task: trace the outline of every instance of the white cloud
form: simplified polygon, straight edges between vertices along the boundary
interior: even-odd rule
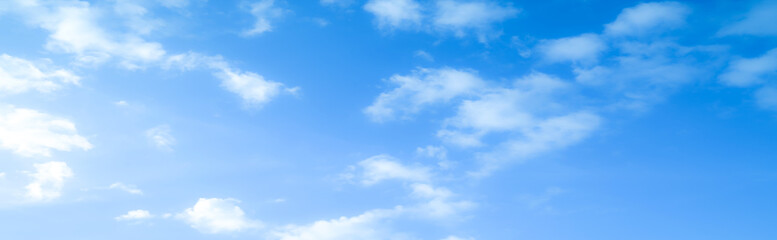
[[[392,29],[399,28],[408,28],[418,26],[420,25],[423,19],[421,5],[413,0],[370,0],[364,5],[364,9],[374,15],[376,19],[375,19],[379,27]]]
[[[505,165],[514,162],[520,162],[525,161],[540,154],[554,150],[561,149],[581,141],[591,135],[593,131],[597,129],[601,123],[601,119],[598,115],[584,111],[579,111],[560,116],[537,120],[529,125],[523,126],[515,130],[521,137],[508,140],[501,143],[492,151],[477,154],[477,159],[481,162],[482,166],[479,170],[470,172],[471,176],[480,177],[486,176]]]
[[[443,239],[441,240],[476,240],[473,238],[466,238],[455,236],[449,236]]]
[[[24,59],[18,58],[4,54],[0,55],[0,93],[4,92],[9,93],[23,93],[32,90],[45,93],[60,89],[65,84],[79,85],[80,78],[68,70],[60,69],[49,69],[45,66],[39,65]]]
[[[535,73],[515,81],[515,88],[507,89],[499,88],[493,89],[473,100],[465,100],[460,104],[456,115],[445,120],[445,124],[438,134],[445,142],[463,147],[476,147],[495,146],[494,150],[478,153],[478,159],[483,164],[482,169],[472,173],[478,176],[486,175],[507,163],[525,160],[538,154],[565,147],[577,142],[588,136],[599,125],[600,119],[597,115],[586,111],[574,110],[559,100],[563,93],[568,93],[569,85],[557,78],[539,73]],[[512,137],[493,143],[484,143],[482,139],[488,134],[507,133]]]
[[[720,35],[746,35],[769,36],[777,35],[777,25],[773,24],[777,21],[777,4],[772,1],[765,1],[761,4],[759,4],[752,8],[743,19],[722,28],[718,33]]]
[[[176,140],[171,134],[171,128],[167,125],[161,125],[150,129],[145,132],[146,137],[148,138],[150,142],[154,144],[157,148],[170,151],[172,150],[172,146],[176,144]]]
[[[271,235],[280,240],[375,240],[406,239],[400,234],[394,233],[385,226],[387,221],[396,217],[404,211],[401,207],[391,209],[380,209],[368,211],[360,215],[352,217],[342,217],[335,219],[317,221],[309,225],[302,226],[290,225],[275,231]]]
[[[428,145],[430,146],[423,147],[419,147],[416,149],[416,153],[422,156],[432,158],[436,158],[441,160],[445,160],[447,157],[447,151],[445,147],[439,146],[434,146]]]
[[[534,116],[536,112],[548,111],[561,106],[552,101],[551,97],[555,92],[568,88],[567,84],[555,77],[539,73],[535,73],[516,81],[514,89],[493,89],[488,93],[481,95],[475,100],[465,100],[459,105],[457,115],[446,120],[446,127],[437,134],[446,141],[462,146],[478,146],[482,145],[479,138],[491,132],[512,131],[533,128],[540,121]]]
[[[254,25],[251,29],[244,31],[244,35],[249,36],[257,35],[266,32],[271,31],[272,27],[271,20],[280,17],[283,13],[283,9],[274,6],[274,0],[261,0],[251,4],[250,9],[251,14],[256,18]]]
[[[247,218],[241,208],[236,205],[240,202],[234,199],[208,198],[200,198],[196,204],[191,208],[186,209],[185,211],[176,215],[177,218],[183,220],[193,228],[205,233],[215,234],[241,231],[251,229],[260,228],[262,223]]]
[[[278,82],[268,81],[262,76],[252,72],[240,72],[236,70],[228,69],[223,69],[223,71],[215,75],[222,80],[222,87],[240,96],[247,104],[255,106],[261,106],[269,101],[280,93],[284,89],[282,84]]]
[[[287,88],[281,83],[267,80],[261,75],[251,72],[244,72],[232,67],[219,56],[207,56],[196,53],[190,52],[185,54],[172,55],[164,62],[163,67],[168,69],[173,68],[177,68],[181,70],[190,70],[204,67],[213,70],[213,75],[222,81],[221,86],[227,90],[240,96],[245,104],[251,106],[260,107],[268,102],[281,93],[290,93],[294,94],[299,88],[297,87]]]
[[[91,64],[102,63],[114,58],[118,59],[121,65],[130,69],[144,68],[152,64],[160,64],[165,68],[176,67],[182,70],[191,70],[196,67],[204,67],[214,70],[214,75],[222,80],[222,86],[228,90],[239,95],[248,103],[254,105],[261,105],[283,90],[293,93],[297,88],[282,89],[280,83],[265,80],[261,75],[232,68],[219,57],[212,57],[191,53],[168,56],[161,43],[144,40],[143,36],[153,30],[157,22],[147,16],[147,9],[135,2],[129,1],[114,1],[112,13],[98,5],[94,6],[82,1],[68,1],[66,2],[16,2],[6,3],[11,10],[23,17],[25,21],[49,31],[50,35],[46,46],[50,51],[70,53],[76,55],[76,61],[81,64]],[[272,7],[273,1],[263,0],[252,5],[252,11],[258,18],[256,28],[247,32],[258,33],[271,29],[267,19],[282,10]],[[182,6],[186,1],[165,1],[166,6]],[[113,24],[110,29],[100,25],[106,22]],[[112,27],[115,25],[127,27]]]
[[[114,218],[116,219],[114,220],[121,221],[136,221],[148,219],[155,217],[148,211],[146,210],[131,210],[133,211],[129,211],[125,214]]]
[[[63,162],[46,162],[48,163],[34,164],[36,172],[29,174],[34,180],[26,186],[27,191],[26,196],[29,199],[33,201],[49,201],[60,197],[65,180],[73,176],[72,170]]]
[[[406,181],[423,182],[429,181],[431,176],[428,169],[420,167],[411,167],[403,165],[393,158],[386,155],[377,155],[362,161],[358,164],[363,170],[362,177],[362,184],[367,185],[372,185],[385,180],[390,180],[394,179]]]
[[[777,110],[777,88],[773,87],[764,87],[756,91],[755,96],[758,105],[764,109]]]
[[[582,35],[546,41],[539,46],[539,50],[543,55],[544,59],[551,62],[571,61],[576,62],[580,61],[588,63],[595,62],[604,50],[606,50],[607,46],[600,36],[593,34],[582,34]]]
[[[452,200],[454,194],[449,189],[441,187],[436,187],[429,184],[417,183],[411,185],[413,190],[411,196],[422,199],[424,201],[410,210],[424,217],[441,219],[444,218],[449,219],[466,210],[474,208],[477,205],[469,201],[460,201]]]
[[[618,16],[615,21],[605,26],[605,34],[612,36],[640,36],[650,33],[659,32],[680,27],[685,24],[685,18],[690,14],[691,10],[683,4],[675,2],[654,2],[652,3],[643,3],[631,8],[624,9]]]
[[[0,106],[0,147],[6,149],[13,151],[15,154],[26,157],[42,156],[47,157],[51,156],[51,150],[68,151],[77,148],[84,150],[88,150],[93,147],[85,138],[77,134],[76,126],[73,123],[66,119],[53,116],[30,109],[18,108],[6,105],[7,106]]]
[[[576,81],[584,85],[595,86],[597,90],[612,98],[606,100],[614,104],[608,107],[615,109],[622,109],[643,111],[653,104],[661,101],[670,92],[689,83],[711,77],[712,65],[705,65],[696,57],[707,53],[703,50],[680,46],[671,42],[657,41],[646,43],[629,41],[617,43],[614,49],[615,56],[602,61],[603,64],[591,67],[574,66],[573,70],[576,76]]]
[[[739,59],[732,61],[724,72],[719,77],[720,81],[726,85],[740,87],[748,87],[764,83],[769,78],[777,76],[777,49],[772,49],[760,57]]]
[[[116,189],[124,191],[131,194],[137,195],[141,195],[143,194],[142,190],[138,189],[137,187],[133,185],[129,185],[119,182],[115,183],[109,186],[109,189]]]
[[[25,20],[50,32],[49,38],[46,46],[48,50],[76,54],[76,60],[82,63],[102,63],[113,57],[118,57],[121,61],[122,65],[128,68],[138,68],[147,63],[160,60],[166,54],[161,44],[144,40],[139,35],[128,32],[121,34],[112,33],[99,26],[101,18],[105,14],[102,10],[92,7],[89,3],[80,1],[71,1],[67,2],[44,2],[33,4],[18,4],[14,7],[15,11],[24,16]],[[134,13],[143,13],[145,9],[136,5],[132,5]],[[137,21],[137,19],[129,19],[126,21]],[[121,7],[117,10],[129,10]]]
[[[563,101],[570,94],[571,85],[559,79],[542,73],[534,73],[515,81],[512,88],[491,87],[471,72],[450,69],[434,70],[422,69],[410,76],[393,76],[391,80],[401,86],[379,96],[372,106],[368,107],[364,112],[375,120],[391,119],[396,112],[413,113],[418,112],[424,106],[440,102],[448,102],[460,96],[456,115],[445,119],[444,124],[437,134],[444,142],[461,147],[487,147],[492,149],[477,154],[484,167],[476,175],[485,175],[504,164],[521,160],[545,152],[566,147],[583,139],[599,126],[600,118],[592,112],[574,109],[574,105]],[[483,138],[492,134],[506,134],[511,137],[503,140],[483,142]],[[428,151],[423,149],[418,152]]]
[[[380,122],[394,119],[398,115],[405,117],[410,114],[414,114],[424,107],[434,104],[447,102],[459,96],[472,95],[485,86],[485,83],[472,71],[447,68],[433,69],[425,69],[421,68],[406,76],[398,75],[392,76],[389,81],[399,86],[388,92],[381,93],[372,105],[367,108],[363,111],[375,121]]]
[[[114,102],[114,106],[115,105],[119,107],[124,107],[129,106],[129,103],[123,100],[118,101]]]
[[[436,2],[436,9],[433,21],[434,26],[439,29],[445,31],[452,31],[457,36],[462,37],[466,35],[468,31],[475,31],[480,37],[482,42],[485,42],[492,30],[490,29],[492,24],[514,17],[520,12],[511,6],[501,6],[494,3],[481,1],[465,1],[441,0]]]

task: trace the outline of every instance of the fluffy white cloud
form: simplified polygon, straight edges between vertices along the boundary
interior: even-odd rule
[[[491,87],[471,72],[451,69],[434,70],[422,69],[410,76],[395,75],[390,79],[400,87],[381,94],[373,104],[365,110],[366,114],[379,121],[392,118],[396,112],[415,113],[425,106],[433,103],[448,102],[460,96],[456,115],[445,120],[437,135],[447,143],[463,147],[495,147],[493,152],[482,152],[479,156],[500,156],[498,161],[480,157],[484,165],[480,175],[487,174],[503,164],[524,159],[540,153],[565,147],[580,141],[598,127],[600,119],[596,114],[587,111],[575,110],[560,100],[569,93],[570,85],[557,78],[539,73],[534,73],[515,81],[513,88]],[[507,134],[514,137],[494,143],[485,143],[481,140],[489,134]]]
[[[395,28],[407,28],[420,25],[423,18],[421,11],[422,9],[420,4],[414,0],[369,0],[364,6],[365,10],[373,14],[379,27],[392,29]]]
[[[358,163],[363,171],[361,176],[363,185],[371,185],[386,180],[396,179],[405,181],[424,182],[429,181],[430,175],[428,169],[421,167],[411,167],[403,165],[393,158],[386,155],[378,155],[369,158]]]
[[[772,49],[760,57],[739,59],[732,61],[724,72],[719,77],[720,81],[726,85],[740,87],[748,87],[764,83],[769,78],[777,76],[777,49]]]
[[[33,173],[29,174],[33,179],[33,181],[25,187],[27,191],[26,196],[29,200],[36,201],[49,201],[60,197],[65,180],[73,176],[72,170],[63,162],[46,162],[48,163],[34,164],[36,171]]]
[[[88,2],[76,1],[65,1],[61,2],[45,2],[27,3],[19,2],[12,4],[15,11],[23,16],[25,20],[46,30],[50,33],[46,46],[49,50],[75,54],[78,61],[82,63],[99,63],[104,62],[113,57],[118,57],[124,66],[130,68],[138,68],[147,63],[161,60],[165,53],[161,44],[144,40],[140,35],[129,32],[122,34],[114,34],[99,25],[101,17],[105,13],[100,9],[94,8]],[[126,12],[118,12],[117,16],[126,13],[135,16],[142,13],[146,10],[137,5],[132,5],[132,9],[119,7],[115,9]],[[137,21],[137,19],[128,19],[127,21]],[[142,26],[135,23],[134,26]]]
[[[675,2],[654,2],[652,3],[643,3],[631,8],[624,9],[618,16],[615,21],[605,26],[605,34],[612,36],[638,36],[650,33],[659,32],[680,27],[685,24],[685,18],[690,14],[691,10],[683,4]]]
[[[236,205],[240,202],[234,199],[208,198],[200,198],[194,206],[176,215],[177,218],[183,220],[193,228],[205,233],[216,234],[221,233],[234,232],[251,229],[260,228],[262,223],[247,218],[241,208]]]
[[[765,1],[761,4],[759,4],[752,8],[750,12],[741,20],[724,27],[717,33],[720,35],[746,35],[769,36],[777,35],[777,25],[773,24],[777,21],[777,3],[770,1]]]
[[[438,136],[449,143],[464,147],[497,146],[494,150],[478,154],[478,159],[483,163],[483,168],[473,174],[485,175],[510,162],[521,161],[545,152],[566,147],[583,139],[599,126],[600,119],[597,115],[586,111],[568,109],[569,107],[559,101],[560,96],[568,91],[568,84],[554,77],[539,73],[535,73],[516,81],[512,89],[494,89],[476,99],[463,101],[459,106],[457,114],[445,121],[445,126],[438,132]],[[482,138],[488,135],[498,133],[509,133],[512,137],[497,143],[483,143]]]
[[[172,136],[170,127],[167,125],[161,125],[150,129],[145,132],[146,136],[150,142],[154,144],[158,148],[163,150],[172,151],[172,146],[176,144],[176,139]]]
[[[214,75],[222,80],[222,86],[228,90],[239,95],[249,104],[260,105],[268,101],[282,90],[293,92],[297,88],[281,89],[282,84],[264,79],[261,75],[232,68],[219,57],[212,57],[191,53],[169,56],[160,43],[144,40],[143,35],[148,34],[154,27],[156,22],[146,16],[147,9],[138,3],[130,1],[114,1],[112,12],[100,7],[92,6],[88,2],[78,1],[54,2],[32,2],[14,1],[5,4],[16,13],[22,16],[26,21],[50,32],[46,46],[48,50],[74,54],[79,63],[89,64],[106,62],[110,59],[118,59],[121,65],[130,69],[144,68],[149,65],[161,64],[164,68],[175,67],[185,70],[202,67],[214,70]],[[250,35],[270,30],[269,19],[283,11],[273,6],[272,0],[263,0],[252,5],[252,12],[258,19],[254,29],[247,31]],[[115,23],[117,21],[127,28],[106,28],[99,23],[106,22]],[[179,6],[184,1],[165,1],[172,6]]]
[[[485,87],[485,83],[472,71],[447,68],[433,69],[425,69],[421,68],[406,76],[398,75],[392,76],[389,81],[399,86],[389,92],[381,93],[372,105],[367,108],[363,111],[375,121],[384,121],[391,120],[398,115],[406,116],[417,112],[424,107],[437,103],[447,102],[457,97],[476,93],[480,89]]]
[[[138,189],[137,187],[133,185],[129,185],[119,182],[115,183],[114,183],[109,186],[109,189],[116,189],[124,191],[131,194],[137,195],[141,195],[143,194],[142,190]]]
[[[539,46],[539,50],[547,61],[553,62],[570,61],[594,62],[607,47],[606,43],[597,34],[585,34],[577,36],[546,41]]]
[[[280,93],[283,88],[283,84],[267,80],[262,76],[252,72],[241,72],[230,69],[224,69],[219,73],[215,75],[222,80],[222,87],[238,95],[243,99],[245,103],[256,106],[260,106],[269,101]]]
[[[485,41],[491,33],[491,25],[516,16],[519,11],[511,6],[501,6],[494,3],[483,1],[467,1],[441,0],[436,2],[436,8],[433,20],[433,23],[436,28],[446,31],[453,31],[455,35],[461,37],[465,36],[468,31],[474,31],[478,34],[482,41]]]
[[[27,157],[43,156],[47,157],[51,155],[51,150],[69,151],[75,148],[79,148],[83,150],[88,150],[93,147],[85,138],[77,134],[76,128],[74,124],[66,119],[53,116],[30,109],[18,108],[11,106],[0,106],[0,147],[13,151],[15,154]]]
[[[45,66],[39,65],[24,59],[18,58],[4,54],[0,55],[0,93],[23,93],[32,90],[45,93],[59,89],[65,84],[79,85],[80,78],[68,70],[60,69],[49,69]]]
[[[136,221],[153,218],[154,217],[149,211],[145,210],[131,210],[133,211],[128,211],[126,214],[116,217],[115,216],[115,220],[120,221]]]
[[[457,115],[446,120],[447,127],[439,132],[438,135],[449,142],[462,146],[478,146],[482,145],[479,138],[489,133],[494,132],[512,131],[524,129],[531,129],[543,120],[535,116],[535,112],[540,112],[560,107],[560,105],[553,102],[552,96],[557,91],[568,87],[566,83],[556,78],[543,74],[535,73],[517,81],[515,89],[495,89],[480,96],[475,100],[466,100],[462,102],[458,109]]]
[[[368,211],[360,215],[352,217],[342,217],[335,219],[317,221],[309,225],[302,226],[290,225],[282,229],[272,232],[273,237],[282,240],[380,240],[407,239],[400,234],[394,233],[385,226],[387,220],[397,217],[404,211],[401,207],[391,209],[380,209]]]
[[[244,35],[250,36],[259,34],[270,31],[272,30],[271,19],[278,18],[283,14],[283,10],[279,8],[274,6],[274,0],[261,0],[251,4],[250,7],[250,12],[256,19],[254,26],[251,29],[244,31]]]

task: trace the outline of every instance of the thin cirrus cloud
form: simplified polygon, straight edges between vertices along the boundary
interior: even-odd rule
[[[404,165],[397,159],[387,155],[377,155],[360,162],[358,168],[350,170],[358,171],[355,176],[368,187],[383,181],[394,180],[409,184],[410,192],[409,197],[417,201],[415,205],[403,206],[399,205],[392,208],[386,208],[372,209],[355,216],[321,220],[305,225],[289,225],[275,229],[270,234],[275,238],[281,240],[349,240],[374,239],[401,239],[408,238],[409,234],[397,230],[393,222],[408,218],[417,218],[443,222],[461,220],[461,213],[476,207],[475,203],[464,200],[457,200],[455,194],[447,188],[434,186],[430,174],[422,167],[413,167]],[[374,164],[377,160],[381,164]]]
[[[500,31],[493,29],[492,25],[514,17],[518,14],[519,10],[509,5],[505,6],[486,1],[466,1],[440,0],[433,3],[423,3],[413,0],[370,0],[364,6],[364,10],[374,15],[377,26],[382,29],[393,30],[411,30],[444,33],[451,33],[455,36],[460,38],[470,35],[476,35],[481,42],[485,42],[494,37],[500,35]]]
[[[59,89],[66,85],[80,85],[80,77],[68,70],[50,67],[42,64],[38,64],[21,58],[10,56],[3,53],[0,57],[0,86],[0,93],[9,93],[13,94],[34,91],[45,93],[51,92]]]
[[[741,19],[723,27],[718,33],[719,36],[751,35],[760,36],[773,36],[777,35],[777,26],[772,23],[777,22],[777,3],[765,1],[764,2],[756,5]]]
[[[172,136],[171,129],[168,125],[162,125],[146,130],[145,134],[148,139],[150,143],[154,144],[158,149],[169,151],[171,151],[174,149],[172,148],[176,143],[176,139]]]
[[[726,85],[736,87],[748,87],[760,85],[777,75],[777,49],[772,49],[761,56],[750,58],[743,58],[732,60],[724,72],[719,76],[719,80]]]
[[[254,26],[250,29],[244,31],[242,35],[248,36],[252,36],[261,34],[267,32],[271,31],[273,29],[271,20],[281,17],[283,14],[284,10],[275,6],[275,0],[262,0],[250,4],[250,13],[255,17],[255,21]]]
[[[664,31],[670,29],[674,29],[683,26],[686,18],[691,12],[690,8],[683,4],[676,2],[654,2],[650,3],[643,3],[633,7],[625,9],[620,13],[615,21],[606,25],[604,33],[611,36],[640,36],[658,31]]]
[[[130,185],[119,182],[118,182],[111,184],[108,189],[115,189],[119,190],[135,195],[143,195],[143,193],[140,189],[133,185]]]

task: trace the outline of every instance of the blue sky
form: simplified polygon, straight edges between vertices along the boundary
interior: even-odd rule
[[[777,238],[777,158],[777,1],[708,1],[662,2],[579,0],[525,1],[458,0],[368,0],[272,1],[141,0],[83,1],[12,0],[0,3],[0,203],[0,235],[4,239],[248,239],[315,240],[429,239],[434,240],[534,239],[768,239]]]

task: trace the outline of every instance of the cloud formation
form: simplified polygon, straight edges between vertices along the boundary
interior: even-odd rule
[[[172,146],[176,144],[176,139],[172,136],[170,127],[167,125],[161,125],[156,127],[149,129],[145,132],[145,134],[149,141],[161,150],[172,151]]]
[[[79,85],[81,78],[70,71],[63,69],[52,68],[23,59],[7,55],[3,53],[0,57],[0,93],[22,93],[30,91],[35,91],[43,93],[51,92],[60,89],[64,85]]]
[[[193,228],[204,233],[214,234],[234,232],[259,228],[263,225],[260,222],[247,218],[241,208],[236,205],[240,202],[234,199],[210,198],[200,198],[194,206],[183,211],[175,216],[188,224]]]
[[[63,162],[46,162],[48,163],[35,164],[33,165],[36,171],[28,175],[33,178],[33,181],[25,187],[27,191],[25,196],[32,201],[49,201],[60,197],[65,180],[73,177],[73,171]]]
[[[92,146],[86,138],[78,135],[75,124],[66,119],[49,115],[35,110],[15,107],[15,106],[6,105],[0,107],[0,147],[9,150],[18,155],[25,157],[51,157],[51,150],[66,151],[70,151],[74,149],[90,150]]]
[[[125,214],[114,218],[115,220],[120,221],[138,221],[153,218],[154,216],[149,212],[150,211],[138,209],[140,210],[135,210],[129,211]]]
[[[280,17],[283,13],[283,9],[274,6],[275,3],[274,0],[261,0],[250,4],[250,12],[256,19],[254,26],[250,29],[243,32],[244,35],[249,36],[258,35],[267,32],[271,31],[273,28],[270,20]]]
[[[658,33],[683,26],[686,18],[691,12],[690,8],[683,4],[676,2],[651,2],[649,3],[642,3],[634,7],[624,9],[618,16],[615,21],[606,25],[604,33],[611,36],[643,36],[647,34],[651,34]]]
[[[413,0],[370,0],[364,5],[364,9],[374,15],[377,26],[382,29],[394,30],[399,29],[443,33],[451,33],[455,36],[461,38],[472,34],[477,36],[480,42],[486,42],[490,39],[501,34],[498,30],[493,29],[493,25],[514,17],[518,14],[519,10],[509,5],[503,6],[493,2],[484,1],[439,0],[432,3],[424,3]]]

